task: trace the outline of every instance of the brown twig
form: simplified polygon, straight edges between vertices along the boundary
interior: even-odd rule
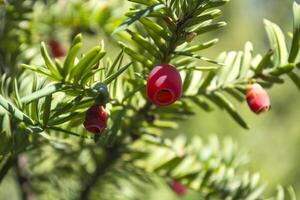
[[[17,182],[19,186],[21,194],[21,199],[24,200],[35,200],[34,193],[32,192],[32,188],[31,184],[30,177],[27,172],[26,167],[27,169],[27,159],[25,155],[24,154],[20,154],[16,159],[14,164]]]
[[[8,158],[4,164],[3,164],[1,169],[0,170],[0,185],[2,181],[5,177],[8,172],[11,168],[11,167],[14,163],[15,159],[16,158],[12,156]]]
[[[119,149],[120,148],[114,147],[112,148],[107,148],[106,151],[106,157],[104,161],[103,163],[103,161],[98,164],[93,174],[89,176],[88,180],[87,180],[82,189],[79,198],[79,200],[89,200],[90,198],[90,194],[92,189],[97,183],[99,178],[106,174],[106,173],[117,161],[122,154]]]

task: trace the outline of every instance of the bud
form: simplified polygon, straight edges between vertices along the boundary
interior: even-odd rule
[[[266,112],[270,109],[271,105],[270,99],[266,91],[262,86],[257,83],[250,85],[248,87],[246,98],[247,98],[247,102],[250,108],[254,113],[259,114],[265,112]]]
[[[154,67],[149,76],[147,82],[147,95],[150,101],[156,105],[159,106],[166,106],[171,104],[178,100],[181,97],[182,93],[182,81],[179,73],[176,69],[176,68],[171,65],[167,64],[161,64],[159,65]]]
[[[172,20],[173,19],[167,16],[164,16],[163,19],[169,26],[172,30],[176,30],[177,26],[176,23]]]
[[[50,49],[53,57],[57,58],[65,56],[65,50],[60,42],[54,39],[51,39],[49,43]]]
[[[84,123],[84,127],[90,132],[97,134],[102,133],[106,128],[107,127],[108,115],[103,106],[100,106],[96,105],[91,107],[87,110],[85,119]]]
[[[95,89],[97,91],[98,95],[96,101],[97,103],[102,105],[106,104],[109,100],[110,99],[109,94],[108,88],[107,88],[106,84],[102,83],[98,83],[92,88]]]
[[[186,42],[190,43],[190,42],[194,41],[193,40],[197,35],[197,33],[193,32],[188,32],[187,34],[186,32],[185,38]]]
[[[172,181],[170,184],[171,189],[179,196],[183,196],[185,195],[187,191],[185,186],[179,182],[177,181]]]

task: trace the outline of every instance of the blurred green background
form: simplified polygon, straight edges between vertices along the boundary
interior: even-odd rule
[[[272,102],[272,107],[271,111],[265,114],[257,116],[249,111],[246,105],[240,105],[239,109],[248,122],[251,130],[246,131],[236,125],[234,121],[229,118],[225,112],[219,111],[208,113],[201,110],[197,110],[197,116],[181,124],[180,132],[192,135],[199,134],[205,138],[211,134],[215,134],[222,138],[229,136],[234,138],[237,142],[242,151],[247,151],[251,162],[246,166],[252,170],[261,172],[262,179],[268,181],[268,189],[276,187],[279,183],[285,185],[292,185],[295,189],[299,198],[300,194],[300,129],[299,125],[300,117],[300,94],[298,89],[289,80],[285,78],[287,84],[274,86],[269,92]],[[229,25],[217,34],[221,41],[215,46],[206,52],[212,57],[217,55],[222,51],[235,50],[239,50],[243,49],[244,44],[247,40],[253,42],[255,52],[260,53],[266,52],[268,48],[268,40],[264,28],[263,19],[268,19],[276,23],[285,31],[291,31],[293,26],[291,9],[293,0],[231,0],[231,2],[225,6],[225,14],[223,18]]]
[[[250,130],[246,131],[238,126],[226,113],[217,109],[211,113],[207,113],[202,110],[197,109],[197,115],[180,124],[179,129],[176,133],[190,136],[197,135],[201,135],[204,139],[213,134],[217,134],[220,138],[231,137],[237,142],[242,152],[247,152],[251,161],[244,168],[254,172],[257,171],[261,173],[262,179],[268,181],[268,189],[274,189],[277,184],[292,185],[295,189],[299,198],[300,196],[300,130],[299,126],[300,116],[300,92],[290,80],[286,79],[286,84],[273,87],[269,92],[272,100],[272,107],[271,111],[265,114],[258,116],[250,112],[246,104],[237,106],[250,125]],[[268,42],[263,23],[264,18],[268,19],[280,25],[283,30],[287,32],[292,30],[292,6],[293,0],[232,0],[224,8],[224,15],[222,18],[228,23],[227,27],[216,33],[204,37],[217,37],[221,40],[217,45],[201,53],[207,57],[215,58],[221,51],[238,50],[243,49],[245,42],[249,41],[253,42],[256,53],[265,53],[268,49]],[[14,182],[12,177],[6,179],[0,188],[0,200],[17,199],[18,193],[14,186]],[[161,193],[162,190],[167,191],[166,185],[161,185],[161,190],[151,193],[152,199],[176,199],[175,195],[171,193]],[[91,41],[86,41],[92,46],[94,43],[95,37]],[[193,193],[185,199],[193,199]]]

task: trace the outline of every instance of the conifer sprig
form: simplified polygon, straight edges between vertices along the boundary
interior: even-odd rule
[[[35,65],[29,56],[19,57],[32,46],[31,30],[27,28],[21,29],[22,40],[12,32],[16,24],[33,23],[32,14],[36,1],[4,1],[0,2],[0,11],[5,10],[5,26],[1,33],[0,56],[6,63],[1,62],[0,99],[0,182],[18,159],[21,153],[31,155],[33,165],[44,162],[41,152],[54,152],[50,160],[45,161],[51,163],[46,170],[54,174],[61,173],[66,169],[73,174],[79,174],[84,181],[78,181],[77,186],[81,188],[76,196],[85,199],[89,198],[99,180],[103,184],[107,182],[116,187],[121,187],[118,180],[133,174],[140,181],[152,184],[147,175],[153,174],[167,181],[175,180],[180,181],[191,189],[199,192],[202,199],[264,199],[264,185],[259,184],[259,175],[242,174],[237,172],[243,160],[238,159],[236,147],[228,140],[223,149],[216,138],[210,144],[204,147],[198,137],[187,143],[185,138],[163,139],[161,134],[165,129],[176,128],[178,121],[182,121],[194,114],[194,104],[207,111],[213,110],[212,104],[227,111],[236,122],[245,128],[249,128],[231,98],[244,102],[247,84],[257,82],[267,88],[284,82],[283,75],[288,75],[300,89],[299,65],[299,40],[300,36],[299,5],[294,2],[294,26],[291,45],[287,45],[285,36],[279,26],[267,20],[264,21],[266,30],[270,43],[270,49],[263,55],[254,55],[252,43],[247,42],[243,51],[222,52],[215,60],[198,53],[205,49],[213,47],[219,40],[215,38],[199,42],[200,36],[224,27],[227,23],[215,21],[222,14],[218,8],[229,1],[224,0],[131,0],[133,9],[126,13],[127,20],[113,31],[112,38],[119,44],[120,52],[114,59],[108,58],[103,41],[85,53],[81,52],[83,41],[80,31],[93,33],[97,24],[110,23],[96,17],[93,6],[80,6],[80,13],[93,13],[88,17],[80,16],[80,24],[71,18],[66,17],[64,23],[56,23],[54,19],[46,22],[57,27],[65,25],[70,29],[72,42],[63,60],[52,58],[46,42],[41,42],[40,53],[34,56],[40,57],[43,63]],[[158,107],[151,104],[145,92],[146,81],[151,70],[158,64],[170,64],[175,66],[183,78],[183,97],[178,101],[169,107]],[[106,106],[110,118],[107,129],[100,135],[90,136],[82,126],[87,108],[96,105]],[[276,199],[295,199],[293,190],[289,188],[285,197],[284,189],[279,187]],[[47,177],[37,172],[34,181],[38,185]],[[70,4],[70,16],[73,16],[75,7],[82,4]],[[3,51],[10,46],[13,41],[25,48],[16,47]],[[28,64],[21,64],[22,69],[18,71],[18,65],[21,61]],[[88,157],[91,162],[87,162],[81,157]],[[16,16],[12,14],[16,10],[20,11]],[[51,12],[49,18],[57,16]],[[55,4],[50,3],[50,7],[55,8]],[[71,166],[69,160],[76,163]],[[6,9],[8,5],[13,9]]]

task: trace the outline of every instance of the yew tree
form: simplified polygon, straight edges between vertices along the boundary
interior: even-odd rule
[[[295,2],[293,7],[294,21],[293,30],[283,30],[272,21],[263,20],[269,41],[269,48],[262,54],[256,53],[252,42],[246,42],[243,50],[220,52],[216,58],[207,57],[202,51],[213,47],[219,40],[212,33],[227,27],[226,23],[217,19],[222,13],[222,7],[230,0],[129,0],[125,2],[102,0],[0,0],[0,185],[9,176],[14,176],[23,200],[41,199],[147,199],[158,187],[174,192],[174,198],[187,198],[191,192],[202,200],[256,200],[261,199],[296,200],[292,187],[277,187],[271,197],[264,192],[266,186],[257,173],[241,169],[246,159],[232,139],[221,140],[213,136],[207,141],[198,136],[191,138],[175,135],[166,137],[165,132],[169,129],[176,129],[179,122],[190,119],[197,107],[208,112],[218,109],[224,110],[237,125],[249,130],[248,125],[236,102],[247,104],[254,114],[262,114],[270,110],[272,99],[267,93],[268,89],[291,79],[300,90],[300,6]],[[85,42],[94,37],[92,44]]]

